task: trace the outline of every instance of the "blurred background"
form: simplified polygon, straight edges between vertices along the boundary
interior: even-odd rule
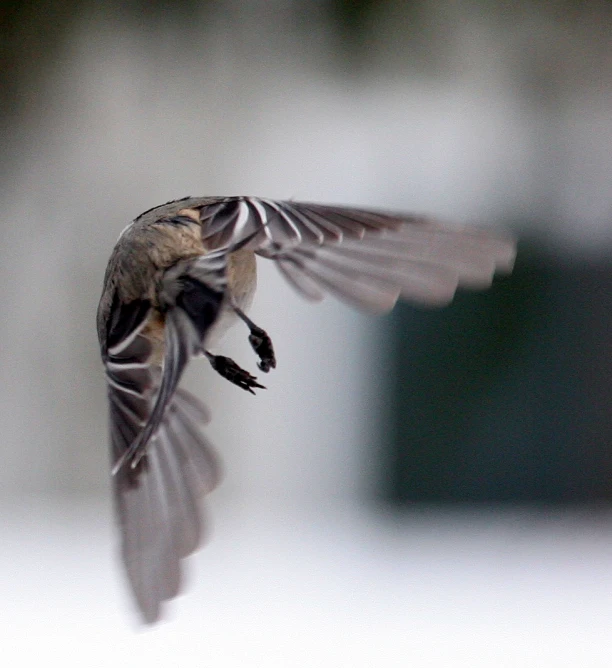
[[[508,2],[405,0],[187,0],[172,2],[0,2],[0,84],[2,235],[0,546],[0,635],[6,656],[53,656],[67,665],[137,665],[273,666],[611,666],[609,622],[612,617],[612,359],[609,339],[612,322],[612,6],[603,1]],[[106,262],[120,230],[140,212],[173,198],[211,194],[247,194],[425,212],[456,223],[475,222],[509,229],[521,239],[516,271],[485,293],[462,293],[447,310],[429,311],[403,305],[381,320],[360,315],[332,300],[313,307],[292,294],[273,268],[260,263],[260,287],[252,315],[273,337],[280,366],[264,380],[268,389],[253,397],[215,376],[205,363],[193,363],[185,381],[213,410],[208,432],[224,459],[225,481],[209,499],[210,541],[189,563],[187,594],[168,605],[167,620],[150,630],[139,629],[117,560],[108,471],[106,396],[95,331],[95,314]],[[255,370],[245,331],[231,333],[222,352]]]

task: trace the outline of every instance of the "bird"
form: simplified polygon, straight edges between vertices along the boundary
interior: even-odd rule
[[[247,315],[255,294],[258,258],[271,260],[296,292],[309,301],[319,301],[328,293],[359,309],[380,314],[390,311],[399,299],[428,306],[443,306],[451,301],[458,287],[477,289],[489,287],[496,272],[511,272],[516,254],[516,241],[501,232],[473,227],[444,226],[431,217],[357,208],[246,196],[186,197],[149,209],[133,220],[121,233],[107,265],[97,315],[97,331],[108,391],[112,487],[123,561],[129,585],[142,622],[152,625],[161,618],[164,606],[181,591],[182,560],[197,550],[203,534],[201,500],[220,482],[220,461],[203,428],[211,419],[205,404],[178,385],[189,360],[200,355],[226,380],[253,394],[265,386],[230,358],[211,352],[231,326],[243,322],[262,373],[275,369],[277,361],[270,335]]]

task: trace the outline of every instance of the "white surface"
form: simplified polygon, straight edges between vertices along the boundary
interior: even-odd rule
[[[51,658],[57,666],[123,665],[138,666],[471,666],[612,666],[612,580],[610,574],[612,524],[608,516],[514,512],[423,512],[400,519],[346,507],[296,509],[280,505],[214,509],[215,529],[207,547],[191,560],[187,593],[171,604],[167,620],[149,630],[138,627],[115,560],[109,508],[104,504],[70,506],[37,501],[26,507],[3,507],[2,527],[0,641],[4,665],[25,665]]]

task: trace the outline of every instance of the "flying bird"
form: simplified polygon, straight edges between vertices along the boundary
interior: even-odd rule
[[[181,560],[198,549],[202,532],[200,500],[219,483],[219,461],[201,429],[209,420],[208,410],[198,399],[178,386],[189,359],[203,355],[220,375],[251,394],[263,387],[255,376],[238,366],[231,358],[211,352],[231,325],[244,322],[261,371],[267,373],[277,365],[270,335],[247,316],[256,288],[256,257],[272,260],[286,280],[306,299],[318,302],[327,292],[362,310],[378,313],[390,311],[399,298],[435,307],[451,301],[458,286],[481,288],[489,286],[496,271],[511,271],[515,255],[515,242],[499,233],[469,228],[445,228],[423,217],[338,206],[235,196],[184,198],[145,211],[123,230],[109,259],[97,315],[97,330],[107,382],[110,420],[111,466],[115,506],[121,538],[121,552],[131,589],[144,622],[153,623],[160,618],[163,603],[179,594],[181,579]]]

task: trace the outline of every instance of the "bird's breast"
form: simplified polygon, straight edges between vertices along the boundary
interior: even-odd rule
[[[252,303],[257,283],[257,277],[256,258],[254,253],[249,250],[243,249],[230,254],[228,259],[227,274],[228,286],[232,297],[235,303],[240,309],[245,310],[249,309]]]
[[[239,319],[231,306],[232,302],[244,312],[248,311],[252,303],[257,284],[256,256],[251,250],[242,249],[229,255],[227,267],[228,293],[220,315],[206,337],[206,346],[215,346],[226,333]]]

